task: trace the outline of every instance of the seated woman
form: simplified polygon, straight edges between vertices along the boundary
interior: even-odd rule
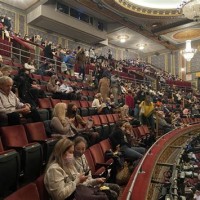
[[[52,136],[57,137],[61,137],[65,136],[73,140],[76,136],[77,133],[73,130],[77,130],[76,129],[70,119],[66,117],[66,114],[67,104],[63,103],[57,103],[54,108],[53,118],[52,119],[50,125],[52,133],[53,133]]]
[[[88,177],[81,173],[78,173],[74,165],[74,145],[72,141],[66,138],[63,138],[57,142],[51,155],[47,166],[44,178],[44,183],[47,190],[53,200],[57,200],[74,199],[74,194],[76,190],[78,185],[84,183],[87,185],[86,181]]]
[[[61,94],[59,91],[59,87],[60,83],[58,79],[57,75],[52,75],[49,80],[47,84],[47,91],[53,94],[52,97],[52,98],[57,99],[62,99],[60,98]]]
[[[124,106],[120,108],[120,118],[121,120],[130,121],[134,118],[130,116],[129,113],[129,109],[128,105],[124,105]]]
[[[109,183],[105,183],[105,178],[97,178],[93,179],[91,173],[88,163],[84,154],[85,150],[86,150],[87,144],[86,140],[82,137],[77,137],[74,141],[74,152],[75,162],[75,166],[78,172],[82,174],[87,174],[88,177],[87,182],[90,186],[91,185],[95,186],[104,184],[102,185],[109,187],[110,189],[111,194],[109,199],[113,200],[117,200],[119,195],[120,189],[120,187],[116,184]]]
[[[24,67],[25,69],[30,71],[30,73],[34,73],[36,69],[35,67],[35,63],[34,60],[29,59],[27,63],[24,64]]]
[[[116,123],[116,126],[112,133],[109,137],[111,141],[111,143],[113,147],[113,149],[119,150],[123,152],[124,157],[130,160],[131,161],[135,161],[141,159],[143,155],[145,152],[145,148],[141,147],[130,146],[132,145],[128,142],[127,134],[126,136],[128,128],[126,131],[127,123],[128,122],[121,120]]]
[[[92,103],[92,107],[96,108],[97,109],[97,113],[100,114],[109,114],[109,111],[106,105],[106,103],[103,103],[103,101],[101,93],[97,93],[94,98],[93,102]]]
[[[79,128],[79,132],[88,142],[90,146],[96,143],[98,139],[99,135],[98,132],[94,132],[92,128],[93,122],[92,120],[85,121],[77,112],[77,106],[73,103],[69,103],[67,108],[67,112],[66,115],[74,125],[74,126]]]

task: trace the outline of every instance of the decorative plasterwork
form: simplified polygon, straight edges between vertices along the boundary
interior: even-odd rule
[[[178,33],[173,34],[173,39],[180,40],[185,40],[183,41],[188,40],[192,40],[200,38],[200,28],[192,28],[194,29],[189,29],[177,32]]]
[[[127,0],[115,0],[115,3],[119,4],[119,5],[128,10],[134,13],[142,15],[158,17],[173,17],[180,16],[180,14],[177,9],[161,9],[155,8],[157,9],[151,8],[143,7],[130,2]]]

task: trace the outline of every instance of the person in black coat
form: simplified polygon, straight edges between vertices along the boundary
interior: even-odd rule
[[[125,121],[118,121],[116,124],[116,126],[111,134],[109,138],[110,138],[111,143],[114,149],[115,149],[122,152],[125,158],[131,161],[135,161],[141,159],[146,150],[142,147],[137,147],[131,146],[131,145],[128,140],[128,138],[126,134],[126,126],[127,122]]]
[[[48,45],[45,46],[44,51],[44,57],[46,57],[48,59],[53,60],[53,54],[52,47],[52,43],[50,42],[49,41]]]
[[[27,102],[33,106],[33,107],[37,107],[38,102],[38,98],[45,98],[46,96],[43,90],[41,90],[39,85],[37,85],[36,81],[29,76],[29,71],[24,69],[20,69],[18,75],[15,76],[14,79],[15,84],[18,89],[18,93],[19,97],[22,101]]]

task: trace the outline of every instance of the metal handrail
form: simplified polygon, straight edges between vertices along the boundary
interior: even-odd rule
[[[19,58],[20,63],[25,64],[23,63],[22,62],[22,57],[27,59],[27,60],[31,57],[33,57],[35,62],[36,62],[38,66],[40,62],[41,64],[41,61],[47,59],[46,57],[40,55],[34,52],[30,52],[23,49],[18,48],[13,46],[13,44],[11,41],[11,45],[6,45],[8,44],[2,43],[0,41],[0,45],[7,46],[7,47],[11,47],[11,52],[10,52],[7,50],[2,50],[8,53],[11,53],[11,57],[12,59],[15,55],[19,56],[18,60]],[[54,59],[48,59],[48,60],[54,64],[55,72],[59,71],[58,70],[58,67],[60,67],[62,62],[58,60]],[[147,83],[148,85],[150,82],[153,87],[153,81],[150,80],[146,81],[147,80],[133,79],[135,80],[131,80],[136,84],[141,83]],[[176,87],[183,89],[184,89],[186,92],[187,88],[192,88],[189,86],[177,86],[176,84]],[[165,86],[170,86],[170,84],[161,84]],[[36,45],[36,48],[40,48],[40,47]],[[22,54],[29,54],[29,56],[25,55]],[[13,51],[19,51],[19,53],[15,52]],[[129,80],[127,79],[121,78],[124,80]]]

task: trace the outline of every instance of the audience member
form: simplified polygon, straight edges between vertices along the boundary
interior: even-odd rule
[[[115,128],[109,137],[111,142],[114,149],[118,149],[123,152],[124,157],[128,159],[130,159],[130,161],[135,161],[142,158],[143,154],[145,153],[145,149],[142,147],[135,147],[131,146],[128,142],[128,140],[126,136],[126,127],[125,129],[127,122],[122,120],[116,123],[116,127]]]
[[[117,184],[109,183],[105,183],[106,179],[104,178],[92,178],[91,171],[89,167],[88,163],[84,154],[85,151],[87,147],[87,141],[82,137],[76,137],[74,141],[74,152],[75,162],[75,166],[78,172],[82,174],[88,175],[88,179],[87,180],[88,184],[94,186],[99,187],[99,185],[101,186],[105,186],[109,187],[109,192],[110,190],[111,195],[109,195],[109,199],[113,200],[117,200],[119,195],[120,189],[120,188]]]
[[[67,105],[68,104],[62,103],[57,103],[54,108],[53,117],[50,124],[51,129],[53,134],[52,136],[57,137],[67,137],[72,140],[76,137],[77,132],[75,131],[78,130],[74,126],[70,119],[66,117]]]
[[[79,128],[79,135],[81,132],[81,134],[87,141],[90,146],[94,144],[98,141],[99,137],[99,133],[98,132],[94,132],[92,128],[93,122],[93,120],[91,119],[85,120],[78,114],[78,110],[77,106],[73,103],[69,103],[67,108],[67,112],[66,115],[74,125],[75,127]]]
[[[76,61],[79,68],[79,78],[82,74],[82,81],[86,80],[85,79],[85,70],[86,58],[85,53],[83,48],[80,48],[80,49],[77,54],[76,57]]]
[[[22,116],[26,118],[31,118],[33,122],[41,121],[40,116],[37,110],[32,108],[30,104],[26,103],[22,103],[11,90],[13,85],[13,81],[10,77],[6,76],[2,76],[1,78],[0,76],[0,109],[1,123],[11,125],[16,125],[21,123],[21,120],[20,120]]]
[[[88,185],[86,181],[89,177],[84,174],[80,173],[76,170],[74,163],[74,146],[73,142],[66,138],[62,138],[64,139],[59,140],[55,146],[48,163],[45,174],[44,181],[45,186],[52,199],[56,200],[73,199],[75,199],[74,194],[78,185],[84,183]]]
[[[110,81],[107,73],[104,72],[103,77],[100,79],[98,87],[99,91],[100,92],[104,102],[107,100],[105,99],[109,97],[110,87]]]
[[[145,124],[151,127],[151,130],[154,134],[155,132],[155,122],[153,117],[154,109],[154,105],[152,101],[151,103],[151,96],[147,93],[146,92],[145,100],[140,103],[139,108],[140,106],[140,111],[141,123],[144,124]]]

